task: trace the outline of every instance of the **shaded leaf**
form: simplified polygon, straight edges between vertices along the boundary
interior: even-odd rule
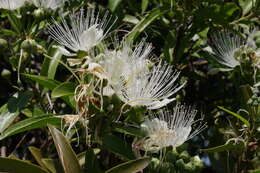
[[[156,8],[154,9],[141,20],[132,30],[127,36],[127,39],[129,42],[133,40],[147,27],[155,20],[166,12],[165,10],[163,11],[160,10],[162,9]]]
[[[131,146],[127,145],[129,144],[125,142],[125,141],[118,137],[113,135],[105,135],[102,140],[103,144],[104,147],[113,152],[127,159],[131,160],[135,158],[134,154],[133,154]]]
[[[39,149],[35,147],[31,146],[30,148],[29,146],[29,150],[37,162],[42,168],[46,168],[44,163],[42,162],[42,158],[43,158],[41,153],[40,149]]]
[[[240,120],[246,125],[248,126],[246,127],[250,127],[250,123],[244,118],[238,114],[231,111],[221,106],[218,106],[218,108],[234,116]]]
[[[52,97],[56,98],[59,97],[65,96],[74,95],[75,87],[76,87],[74,83],[69,82],[66,82],[62,83],[55,88],[53,89],[52,93]]]
[[[137,127],[135,127],[131,125],[126,124],[118,122],[112,124],[114,128],[115,131],[126,134],[138,137],[144,137],[144,135],[141,129]]]
[[[59,85],[61,83],[52,79],[49,79],[48,77],[36,75],[26,74],[21,74],[24,76],[27,78],[28,78],[37,82],[41,85],[49,89],[53,89]]]
[[[98,173],[102,173],[101,169],[100,168],[99,164],[94,151],[94,150],[90,148],[86,151],[85,156],[85,168],[86,172],[91,173],[91,172]]]
[[[113,13],[121,2],[123,0],[109,0],[108,7]]]
[[[64,173],[64,171],[61,164],[60,164],[58,160],[54,159],[42,159],[42,163],[44,164],[47,169],[53,173]]]
[[[228,143],[226,144],[210,148],[205,149],[201,149],[202,152],[221,152],[234,150],[238,151],[243,150],[245,146],[244,145],[243,143],[236,144]]]
[[[6,158],[0,157],[0,172],[17,173],[48,173],[45,170],[38,166],[30,163],[26,161],[16,159]]]
[[[122,164],[120,164],[112,168],[105,172],[106,173],[135,173],[141,171],[145,168],[147,167],[151,160],[152,159],[145,157],[147,158],[136,159],[138,160],[133,160],[126,162]]]
[[[60,160],[63,166],[65,173],[79,173],[81,172],[79,163],[77,159],[76,155],[66,138],[61,132],[52,126],[49,126],[49,129],[51,133],[57,150],[59,155]]]

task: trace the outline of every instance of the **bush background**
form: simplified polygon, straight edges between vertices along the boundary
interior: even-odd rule
[[[241,77],[238,69],[226,71],[226,67],[218,63],[205,49],[210,43],[210,37],[212,33],[225,29],[243,33],[260,26],[260,8],[258,0],[238,0],[234,1],[228,0],[202,0],[198,1],[182,0],[110,0],[108,1],[76,1],[64,6],[68,10],[82,6],[95,5],[103,9],[109,9],[113,15],[119,17],[111,32],[118,32],[120,36],[127,34],[132,40],[139,41],[145,37],[147,42],[153,43],[153,53],[181,71],[182,80],[187,80],[187,86],[177,94],[177,99],[189,105],[195,105],[200,114],[204,114],[208,127],[202,134],[187,142],[182,146],[191,156],[198,155],[204,162],[203,172],[241,172],[249,170],[260,169],[259,146],[259,134],[257,133],[250,137],[246,146],[241,148],[238,142],[234,147],[221,149],[211,152],[201,152],[200,149],[224,145],[230,138],[238,138],[243,125],[237,118],[221,110],[217,106],[222,106],[236,113],[240,109],[247,109],[247,101],[243,96],[243,87],[255,84],[250,79]],[[43,89],[34,82],[21,75],[21,82],[17,81],[17,70],[20,51],[19,47],[22,41],[26,39],[29,27],[41,21],[45,22],[49,21],[50,15],[40,19],[31,14],[22,17],[21,33],[15,31],[9,21],[3,9],[0,13],[0,38],[8,40],[8,47],[0,42],[0,105],[8,104],[10,109],[19,109],[19,115],[12,124],[28,118],[25,111],[29,109],[35,115],[50,112],[46,99],[42,93]],[[0,141],[0,148],[6,147],[6,151],[2,151],[2,156],[12,154],[20,158],[35,161],[28,150],[28,146],[35,146],[50,154],[50,157],[58,157],[54,150],[52,140],[48,134],[46,127],[27,131],[6,138]],[[34,52],[23,61],[21,67],[21,73],[46,75],[43,71],[45,61],[42,52]],[[44,27],[36,35],[32,35],[36,42],[47,50],[51,48],[51,41]],[[73,112],[68,106],[64,106],[64,101],[57,99],[54,103],[54,109],[57,114],[64,114]],[[59,64],[54,79],[58,81],[64,81],[68,76],[68,71]],[[19,91],[24,94],[20,98],[24,104],[15,108],[12,96]],[[77,146],[74,142],[72,146],[77,153],[84,150],[84,145]],[[108,169],[121,161],[117,160],[106,165]],[[35,7],[22,7],[28,11],[33,12]],[[241,113],[243,117],[249,120],[249,115]],[[55,17],[57,13],[51,13]],[[245,138],[249,136],[241,136]]]

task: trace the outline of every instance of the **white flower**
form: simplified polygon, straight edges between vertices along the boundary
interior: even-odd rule
[[[54,10],[62,5],[66,0],[31,0],[31,1],[35,6],[39,8],[43,8],[47,9],[49,8]]]
[[[176,98],[170,98],[171,96],[184,86],[184,84],[180,86],[173,85],[175,82],[179,75],[179,72],[173,70],[171,66],[162,63],[161,61],[151,69],[149,69],[149,59],[151,55],[152,45],[141,41],[133,51],[129,43],[123,42],[121,49],[113,51],[108,51],[105,56],[104,62],[101,63],[104,69],[109,83],[115,92],[118,97],[124,102],[129,105],[134,106],[145,106],[149,109],[156,109],[164,106]]]
[[[134,106],[145,106],[149,109],[157,109],[162,107],[176,99],[174,98],[169,98],[174,94],[183,87],[185,83],[179,86],[176,85],[175,82],[179,75],[179,72],[172,70],[172,66],[164,64],[160,61],[159,64],[153,67],[151,71],[148,72],[132,73],[126,80],[122,79],[121,81],[121,85],[119,85],[117,90],[115,91],[118,97],[124,102],[129,105]]]
[[[49,32],[53,39],[55,39],[58,43],[75,52],[80,50],[84,51],[88,51],[102,41],[112,26],[111,24],[108,28],[109,23],[111,19],[107,11],[102,18],[98,15],[100,14],[95,15],[95,9],[88,7],[86,16],[84,15],[84,11],[82,8],[79,13],[74,13],[69,16],[70,22],[70,27],[62,15],[61,20],[61,24],[54,20],[54,26],[50,27]]]
[[[229,67],[234,68],[234,67],[239,65],[240,64],[238,60],[236,59],[235,54],[238,49],[243,45],[242,39],[237,35],[233,33],[225,31],[226,32],[219,32],[213,33],[212,38],[212,43],[211,47],[214,53],[215,53],[216,59],[218,62]]]
[[[23,6],[26,1],[27,0],[0,0],[0,10],[1,8],[5,9],[14,10],[21,7],[22,6]]]
[[[121,45],[118,45],[118,50],[111,51],[107,50],[106,49],[104,61],[102,62],[101,63],[106,73],[108,80],[109,83],[114,87],[121,84],[122,80],[123,79],[127,80],[129,79],[131,75],[141,73],[139,72],[147,71],[148,69],[148,65],[149,61],[148,58],[150,58],[152,48],[152,44],[145,43],[145,41],[141,41],[135,48],[136,49],[132,50],[132,46],[124,40]]]
[[[206,123],[201,123],[202,117],[198,120],[194,121],[197,111],[191,107],[177,104],[172,112],[165,109],[161,110],[156,114],[152,114],[152,116],[146,119],[141,125],[142,130],[146,133],[146,137],[144,138],[143,145],[143,149],[146,151],[158,151],[165,147],[171,146],[175,148],[181,145],[186,141],[192,138],[198,134],[206,128]],[[199,120],[199,125],[195,125]],[[192,131],[193,126],[197,126]]]

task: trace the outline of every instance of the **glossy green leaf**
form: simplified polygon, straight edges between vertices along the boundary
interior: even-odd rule
[[[143,169],[147,167],[151,160],[152,159],[145,157],[147,158],[136,159],[138,160],[132,160],[116,166],[112,168],[105,172],[106,173],[136,173],[143,170]]]
[[[123,157],[126,159],[127,159],[131,160],[135,158],[134,154],[133,154],[131,146],[128,145],[125,141],[118,137],[113,135],[105,135],[102,140],[103,140],[103,146],[114,153]]]
[[[8,126],[9,128],[9,126],[19,114],[19,112],[18,111],[10,113],[7,107],[7,104],[3,105],[0,109],[0,133],[1,135]]]
[[[53,52],[52,58],[49,64],[48,73],[48,78],[50,79],[54,79],[57,69],[57,68],[59,64],[60,58],[61,60],[62,55],[58,49],[55,49],[54,54]]]
[[[0,157],[0,172],[15,173],[49,173],[45,171],[45,170],[38,166],[30,163],[27,161],[20,160],[7,158]]]
[[[57,150],[59,155],[60,160],[63,166],[65,173],[81,173],[80,166],[75,153],[64,135],[58,130],[54,127],[53,126],[49,126],[49,129],[51,133]]]
[[[64,171],[62,167],[62,166],[58,160],[54,159],[42,159],[42,162],[48,170],[52,173],[64,173]]]
[[[53,89],[52,93],[52,97],[56,98],[64,96],[74,95],[75,90],[75,86],[76,87],[74,83],[69,82],[65,82],[59,85],[55,88]]]
[[[56,117],[51,116],[47,115],[49,116],[42,116],[30,118],[20,121],[17,123],[11,126],[3,132],[0,136],[0,140],[1,140],[9,136],[11,136],[25,131],[30,130],[37,128],[39,128],[47,126],[47,124],[59,125],[61,123],[61,119]]]
[[[141,8],[142,10],[142,12],[143,14],[146,10],[148,6],[149,2],[149,0],[142,0]]]
[[[244,118],[238,114],[231,111],[221,106],[218,106],[218,108],[234,116],[240,120],[246,125],[248,126],[246,127],[250,127],[250,125],[249,121],[248,121]]]
[[[37,82],[41,85],[49,89],[53,89],[59,85],[61,83],[55,80],[51,79],[48,78],[48,77],[36,75],[26,74],[21,74],[24,76],[27,78],[28,78]]]
[[[121,2],[123,0],[109,0],[108,7],[113,13]]]
[[[201,149],[202,152],[222,152],[234,150],[238,151],[243,150],[245,146],[244,145],[243,143],[235,144],[230,143],[226,144],[210,148],[205,149]]]
[[[127,36],[127,39],[130,43],[133,40],[142,32],[154,21],[159,17],[165,13],[167,11],[161,11],[161,9],[157,8],[154,9],[141,20],[132,30]]]

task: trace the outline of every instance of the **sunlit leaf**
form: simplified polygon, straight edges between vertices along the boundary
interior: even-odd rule
[[[29,118],[24,120],[20,121],[17,123],[11,126],[3,132],[0,136],[0,140],[1,140],[9,136],[11,136],[25,131],[30,130],[37,128],[39,128],[47,126],[47,124],[59,125],[61,123],[61,119],[56,117],[51,116],[47,115],[49,116],[42,116]]]
[[[18,111],[10,113],[7,107],[7,104],[3,105],[0,109],[0,134],[2,134],[5,129],[10,125],[19,114],[19,112]]]

